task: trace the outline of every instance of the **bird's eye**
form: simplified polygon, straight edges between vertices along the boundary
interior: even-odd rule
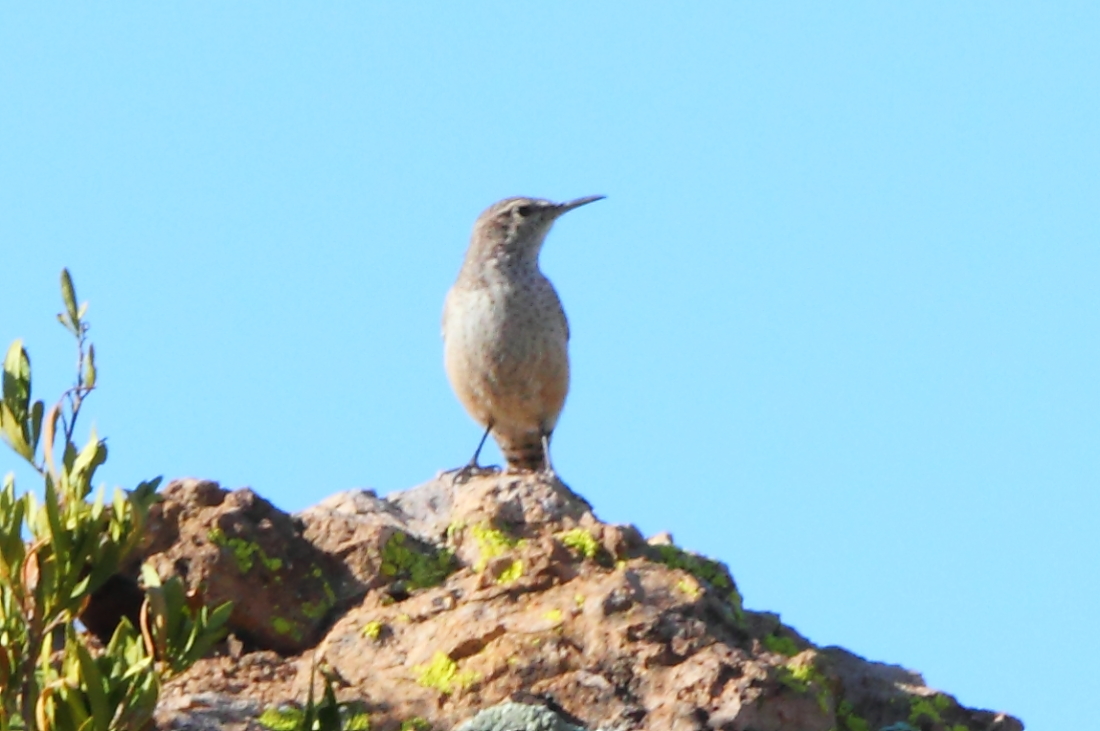
[[[528,217],[534,212],[535,208],[534,205],[526,204],[521,206],[516,209],[517,213],[522,217]]]

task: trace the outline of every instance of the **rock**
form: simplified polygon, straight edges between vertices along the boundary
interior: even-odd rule
[[[300,513],[296,516],[304,525],[303,537],[317,548],[339,560],[354,578],[359,592],[377,588],[394,580],[385,574],[382,569],[385,547],[397,533],[407,534],[411,532],[407,518],[399,508],[367,491],[357,490],[339,493]],[[430,546],[424,544],[424,550],[430,551]]]
[[[388,496],[385,500],[405,514],[410,530],[420,537],[429,541],[441,541],[451,521],[451,514],[453,509],[455,484],[451,476],[442,473],[431,480],[408,490]]]
[[[235,599],[245,607],[233,631],[251,639],[227,646],[166,685],[158,716],[159,728],[253,730],[258,710],[304,701],[312,683],[318,700],[326,677],[339,701],[362,704],[375,731],[420,729],[581,731],[591,729],[810,731],[877,729],[902,723],[923,731],[941,731],[963,724],[971,731],[1019,731],[1023,725],[1009,716],[964,708],[950,696],[927,688],[918,673],[868,661],[840,648],[818,648],[771,613],[744,611],[734,579],[723,564],[678,548],[664,538],[647,543],[635,527],[601,524],[587,503],[559,481],[539,475],[482,474],[458,486],[448,474],[382,500],[367,490],[340,493],[290,519],[247,490],[227,493],[212,483],[193,481],[171,484],[149,543],[149,556],[164,570],[177,570],[212,596]],[[279,612],[292,612],[295,598],[325,595],[323,585],[332,591],[327,623],[307,624],[302,610],[294,614],[304,637],[320,639],[311,653],[292,648],[251,627],[271,620],[256,604],[277,603]],[[320,577],[311,569],[283,573],[283,567],[320,567]],[[240,556],[252,557],[248,570],[241,571]]]
[[[176,480],[163,490],[163,502],[155,506],[150,519],[150,536],[140,557],[153,565],[161,576],[179,575],[189,589],[198,593],[206,604],[214,606],[233,600],[234,608],[229,623],[232,632],[256,647],[293,655],[314,645],[340,602],[363,592],[346,566],[305,539],[301,525],[247,488],[230,492],[207,480]]]
[[[568,723],[552,710],[540,705],[528,705],[507,701],[498,705],[480,712],[473,718],[459,725],[455,731],[587,731],[581,727]]]

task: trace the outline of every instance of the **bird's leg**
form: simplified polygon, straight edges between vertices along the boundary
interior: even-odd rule
[[[543,431],[541,435],[541,440],[544,458],[542,472],[544,475],[556,477],[556,473],[552,465],[550,455],[550,443],[551,431]]]
[[[481,469],[478,461],[480,453],[492,429],[493,425],[491,422],[487,427],[471,459],[464,469],[471,470],[479,470]]]
[[[486,472],[492,472],[494,468],[483,468],[478,461],[480,453],[493,427],[491,422],[487,427],[470,461],[462,467],[448,472],[454,475],[454,480],[457,485],[465,482],[471,477]]]

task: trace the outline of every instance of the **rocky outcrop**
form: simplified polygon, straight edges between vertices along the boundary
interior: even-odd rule
[[[624,729],[774,731],[962,731],[1018,731],[1023,725],[1011,716],[961,707],[950,695],[928,688],[918,674],[893,666],[870,662],[840,648],[815,646],[772,614],[745,610],[733,579],[723,565],[660,541],[648,544],[634,527],[601,524],[585,501],[555,479],[489,473],[457,485],[449,475],[382,500],[366,490],[339,494],[293,517],[282,514],[249,490],[227,492],[209,481],[185,480],[170,484],[154,518],[144,555],[163,574],[176,573],[209,602],[235,601],[231,636],[216,653],[166,685],[157,717],[161,729],[260,729],[259,714],[305,700],[312,683],[318,696],[326,679],[338,698],[366,712],[375,731],[406,729]]]

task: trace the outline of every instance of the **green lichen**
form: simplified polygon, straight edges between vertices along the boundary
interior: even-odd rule
[[[322,589],[330,605],[335,604],[336,602],[336,595],[331,585],[327,579],[322,579]]]
[[[385,575],[403,582],[408,590],[428,588],[442,583],[455,567],[453,554],[450,550],[412,549],[407,544],[407,535],[399,530],[392,534],[383,547],[381,571]]]
[[[726,592],[726,598],[733,608],[735,620],[740,624],[743,620],[742,599],[726,567],[719,562],[689,553],[673,545],[659,545],[653,547],[658,562],[675,569],[684,570],[713,587],[720,592]]]
[[[301,639],[301,632],[295,624],[284,618],[277,617],[272,620],[271,624],[276,633],[283,635],[289,635],[296,641]]]
[[[257,559],[272,573],[278,572],[284,564],[280,558],[268,556],[258,544],[238,537],[228,538],[221,529],[216,527],[208,531],[207,537],[214,544],[230,551],[233,556],[239,570],[242,574],[250,572]]]
[[[265,709],[256,720],[262,726],[273,731],[295,731],[301,727],[305,715],[302,710],[292,706]]]
[[[380,637],[385,625],[381,622],[377,620],[367,621],[361,631],[362,635],[372,640],[376,640]]]
[[[910,713],[907,721],[912,725],[920,727],[922,717],[926,717],[932,724],[942,724],[943,720],[941,714],[952,705],[950,698],[942,694],[937,694],[929,697],[913,696],[910,701]]]
[[[490,560],[502,555],[510,550],[525,545],[523,540],[511,537],[500,530],[492,528],[487,524],[483,523],[472,526],[471,530],[479,549],[479,559],[474,569],[479,572],[483,571]]]
[[[312,620],[316,620],[322,618],[332,606],[334,602],[327,601],[309,602],[305,602],[301,604],[301,611],[304,616]]]
[[[788,637],[780,637],[772,633],[764,637],[762,641],[765,647],[768,651],[790,657],[799,654],[799,648],[792,638]]]
[[[431,725],[427,720],[421,717],[415,717],[404,721],[403,721],[400,728],[400,731],[430,731]]]
[[[816,691],[815,696],[819,706],[824,712],[828,712],[830,693],[826,677],[821,672],[812,662],[802,662],[792,661],[779,668],[778,679],[780,683],[798,693],[808,693]]]
[[[558,537],[562,544],[587,559],[594,559],[598,553],[600,548],[600,544],[588,530],[581,528],[575,528],[562,533]]]
[[[340,726],[342,731],[369,731],[370,727],[370,717],[367,711],[344,703],[340,708]]]
[[[316,729],[322,731],[370,731],[370,714],[361,708],[360,703],[323,703],[315,704],[311,722],[305,710],[293,707],[275,708],[267,708],[256,720],[259,725],[272,731],[312,731]],[[333,709],[337,712],[333,716],[329,709]],[[320,720],[321,715],[325,717],[325,721]]]
[[[324,681],[324,688],[320,701],[316,700],[312,689],[314,676],[318,669],[314,664],[310,676],[310,690],[305,704],[301,707],[287,705],[265,709],[256,720],[262,726],[273,731],[370,731],[370,717],[365,704],[360,701],[341,702],[337,700],[331,677],[322,670]]]
[[[673,545],[659,545],[653,547],[658,555],[658,562],[675,569],[685,570],[718,589],[733,589],[733,583],[725,567],[719,562],[689,553]]]
[[[417,675],[417,681],[421,686],[434,689],[445,695],[453,693],[456,689],[463,690],[467,688],[479,679],[478,673],[470,671],[460,671],[457,663],[446,654],[441,652],[436,652],[431,661],[425,665],[417,666],[413,668]]]
[[[837,727],[838,731],[871,731],[868,722],[863,718],[856,714],[852,705],[849,701],[843,700],[837,706],[836,713]]]
[[[821,677],[812,664],[806,663],[789,664],[788,667],[791,677],[806,686],[820,679]]]
[[[791,668],[783,666],[778,669],[777,679],[782,685],[800,694],[808,691],[808,684],[796,677]]]

